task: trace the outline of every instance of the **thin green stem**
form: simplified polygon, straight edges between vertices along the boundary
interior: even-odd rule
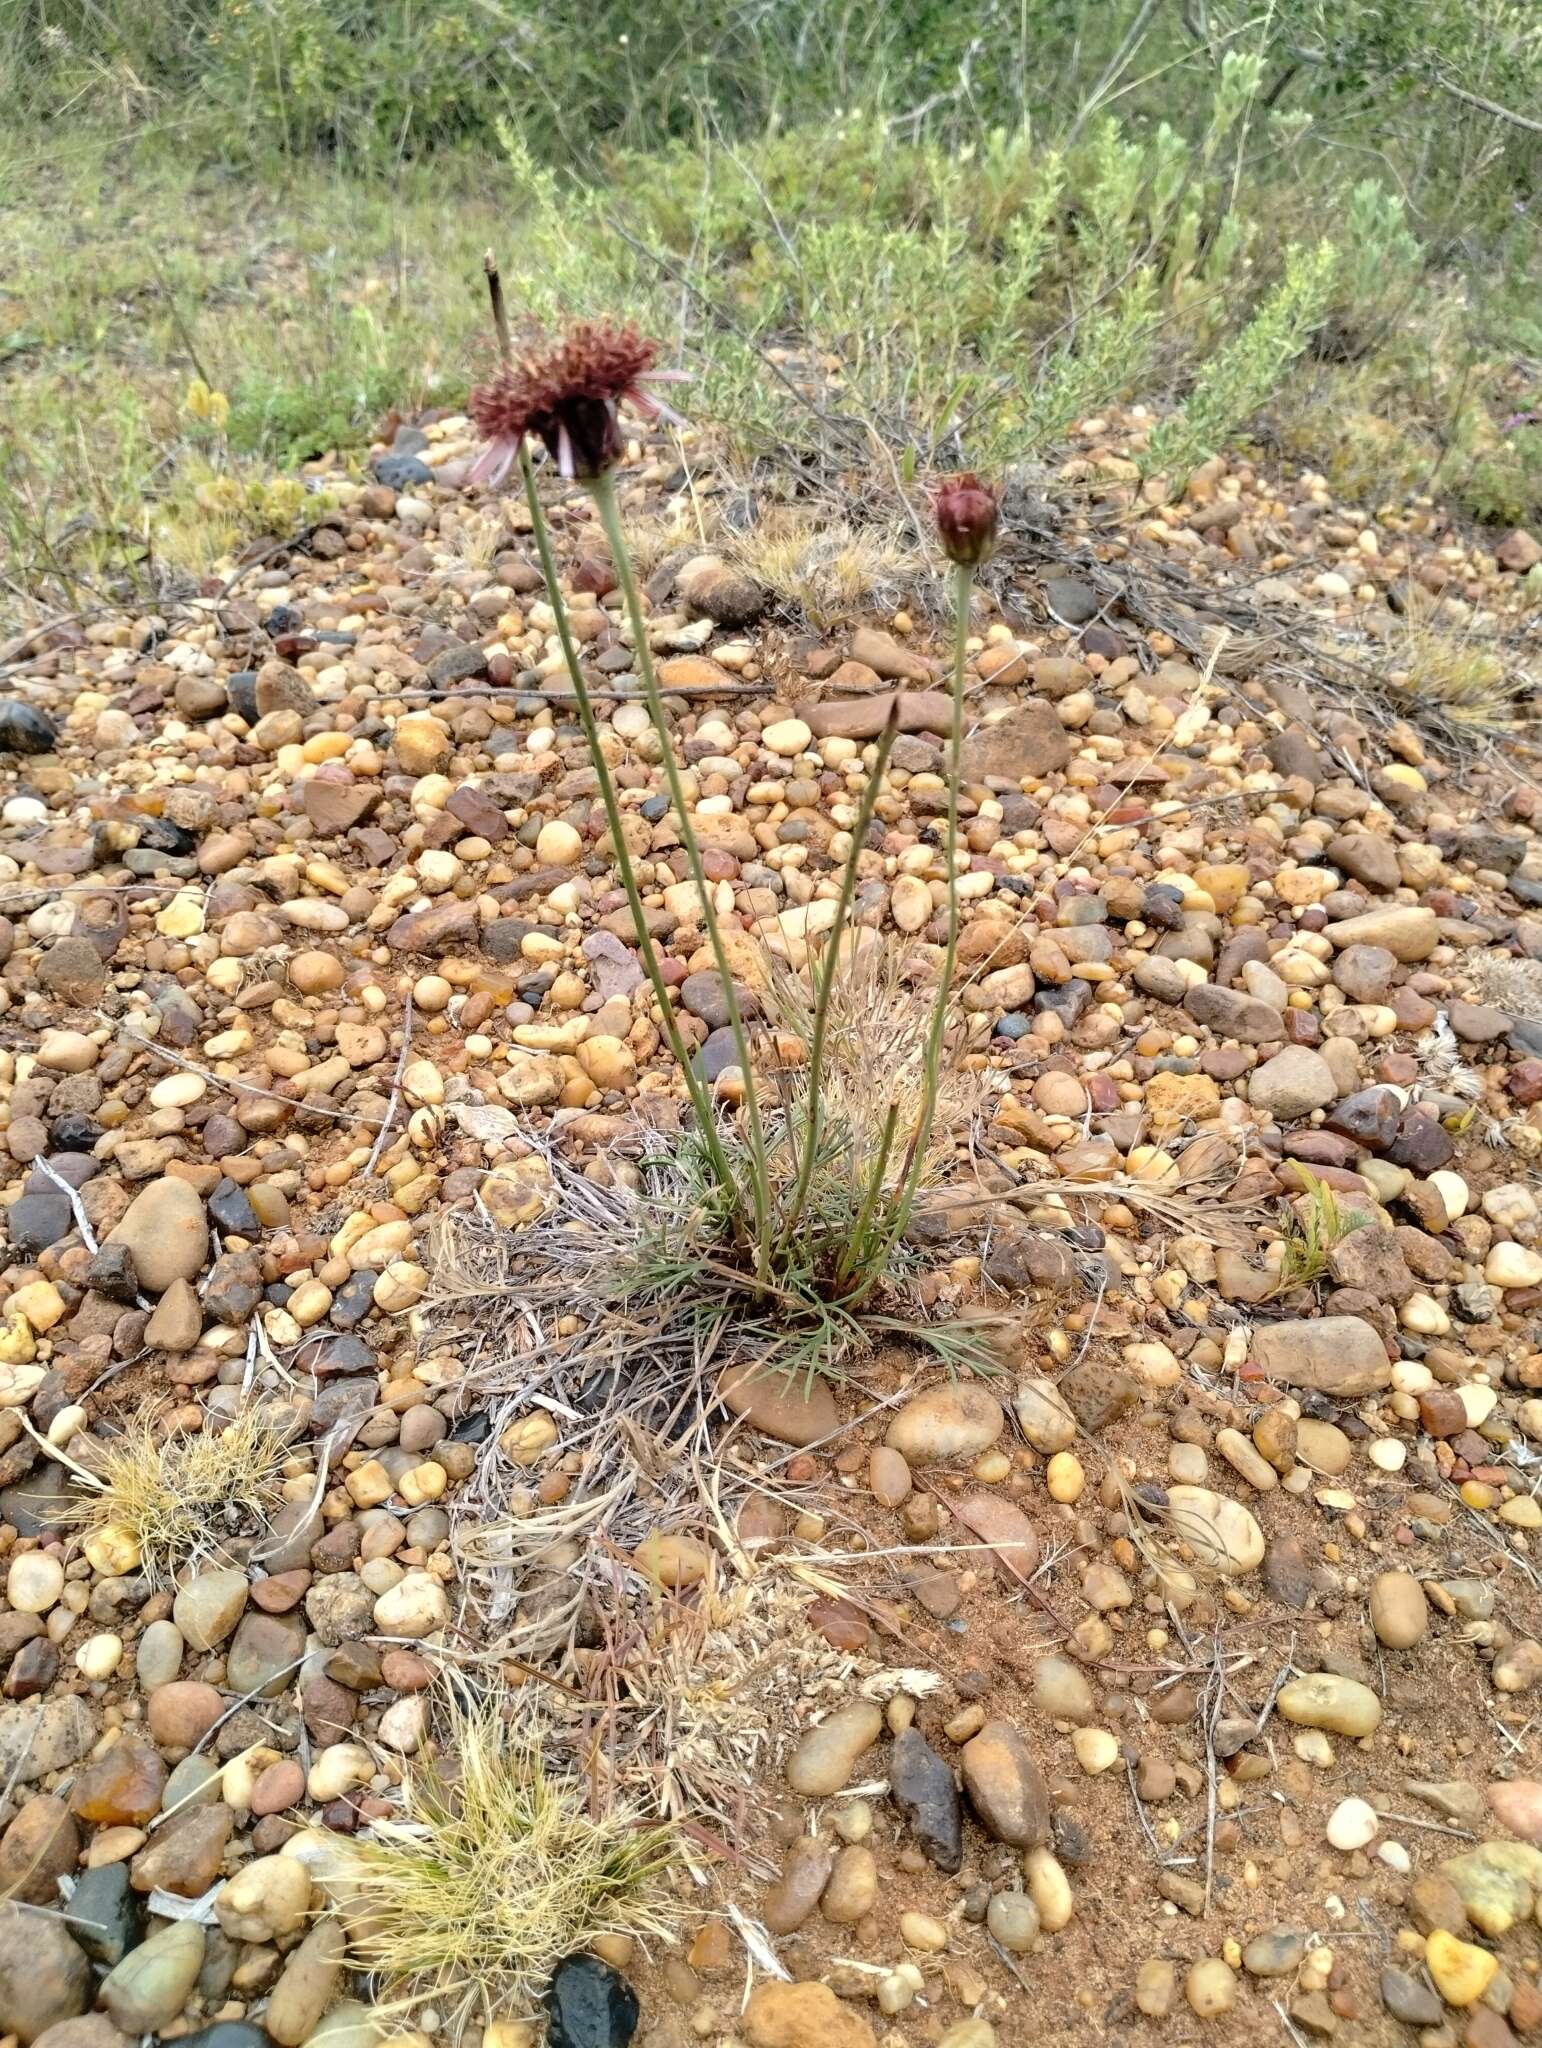
[[[757,1270],[763,1277],[770,1268],[769,1162],[748,1039],[698,841],[694,832],[655,673],[640,596],[622,526],[613,473],[608,470],[592,480],[591,487],[609,544],[634,641],[634,656],[649,715],[658,738],[666,784],[691,873],[701,903],[703,920],[724,993],[730,1028],[743,1079],[752,1155],[748,1178],[756,1228]]]
[[[567,606],[562,596],[547,523],[539,498],[528,442],[522,439],[520,453],[521,471],[541,565],[582,728],[595,770],[616,860],[637,933],[639,949],[660,1010],[664,1031],[681,1072],[716,1176],[735,1208],[741,1196],[717,1128],[717,1119],[704,1081],[692,1064],[677,1024],[669,991],[647,923],[642,898],[624,836],[622,815],[571,629]]]
[[[881,1197],[889,1159],[892,1151],[898,1123],[899,1105],[897,1100],[891,1100],[886,1115],[877,1155],[850,1238],[843,1252],[837,1269],[836,1282],[839,1287],[854,1269],[867,1266],[865,1247],[874,1212]]]
[[[804,1093],[806,1107],[802,1135],[802,1157],[796,1185],[778,1236],[779,1247],[790,1243],[809,1193],[824,1120],[822,1086],[828,1019],[842,939],[849,917],[858,875],[858,865],[898,729],[899,692],[895,692],[852,830],[853,844],[844,865],[836,915],[826,939],[817,977],[812,1033]]]
[[[947,891],[947,933],[939,984],[929,1025],[925,1055],[922,1106],[908,1146],[900,1183],[885,1230],[885,1249],[896,1243],[908,1224],[924,1170],[940,1091],[941,1059],[951,1000],[951,986],[956,959],[959,924],[957,853],[965,679],[974,569],[967,563],[955,563],[953,577],[955,628],[948,769],[948,803],[945,844]],[[880,1276],[884,1260],[874,1260],[865,1283],[851,1305],[865,1297]]]

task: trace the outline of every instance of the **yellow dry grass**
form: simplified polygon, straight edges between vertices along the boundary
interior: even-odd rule
[[[726,558],[747,571],[782,600],[795,604],[815,629],[828,630],[869,609],[888,612],[902,602],[914,581],[926,571],[925,559],[895,528],[858,527],[838,514],[772,506],[748,531],[721,546]]]
[[[532,2016],[556,1963],[602,1936],[666,1936],[679,1917],[666,1880],[677,1851],[672,1827],[641,1824],[632,1810],[616,1801],[595,1810],[587,1786],[547,1776],[537,1735],[510,1729],[495,1698],[472,1702],[447,1689],[440,1702],[441,1739],[436,1756],[407,1766],[398,1818],[374,1822],[369,1833],[342,1843],[328,1881],[349,1929],[351,1953],[359,1967],[379,1973],[386,2005],[407,2013],[431,2004],[456,2038],[467,2024]]]
[[[130,1534],[140,1553],[139,1568],[153,1584],[166,1585],[186,1563],[223,1554],[225,1535],[247,1532],[269,1516],[281,1498],[281,1469],[293,1431],[293,1420],[254,1402],[223,1429],[190,1434],[166,1431],[164,1413],[153,1409],[132,1415],[120,1436],[107,1441],[76,1438],[71,1454],[96,1490],[76,1508],[76,1519],[92,1531],[110,1527]]]
[[[1495,642],[1481,632],[1460,612],[1412,587],[1405,613],[1396,619],[1384,638],[1384,681],[1391,694],[1413,700],[1412,707],[1476,736],[1514,733],[1524,722],[1518,701],[1534,686]]]

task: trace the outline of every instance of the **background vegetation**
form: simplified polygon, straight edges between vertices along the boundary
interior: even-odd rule
[[[1177,476],[1227,438],[1249,432],[1270,457],[1323,466],[1342,494],[1368,503],[1407,487],[1440,489],[1479,519],[1518,524],[1542,516],[1542,277],[1535,195],[1542,187],[1542,17],[1524,0],[1008,0],[878,9],[829,0],[15,0],[0,16],[0,86],[12,116],[0,140],[0,566],[12,605],[74,603],[128,577],[146,589],[304,516],[303,463],[362,449],[390,409],[457,404],[480,361],[479,253],[497,245],[514,302],[537,316],[619,305],[649,321],[693,377],[691,412],[724,425],[736,461],[797,475],[860,474],[893,486],[938,463],[1031,461],[1082,415],[1128,397],[1164,407],[1147,463]]]

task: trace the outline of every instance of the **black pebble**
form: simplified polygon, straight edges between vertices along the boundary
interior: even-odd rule
[[[354,1273],[335,1293],[329,1319],[335,1329],[352,1330],[365,1319],[373,1305],[373,1289],[378,1276],[371,1271]]]
[[[641,2012],[635,1992],[615,1970],[596,1957],[575,1954],[558,1965],[547,1996],[549,2023],[546,2048],[627,2048],[636,2029]]]
[[[28,754],[42,754],[54,751],[57,739],[57,730],[49,717],[34,707],[13,699],[0,700],[0,751]]]
[[[261,1233],[262,1226],[244,1190],[229,1177],[222,1177],[207,1201],[208,1212],[223,1233],[255,1238]]]
[[[130,1249],[124,1243],[103,1243],[92,1259],[84,1277],[87,1287],[115,1301],[131,1305],[137,1301],[139,1289],[138,1279]]]
[[[54,1151],[90,1151],[102,1135],[101,1127],[82,1111],[64,1111],[51,1122],[49,1133],[50,1149]]]
[[[891,1796],[906,1818],[916,1842],[936,1867],[950,1874],[960,1871],[963,1854],[961,1801],[951,1768],[913,1726],[902,1731],[893,1743],[889,1775]]]
[[[256,671],[245,670],[234,672],[226,678],[226,689],[231,709],[249,726],[257,723],[259,716],[256,701]]]
[[[112,1967],[144,1939],[143,1902],[130,1886],[127,1864],[115,1863],[82,1872],[62,1916],[70,1935],[93,1961]]]
[[[433,471],[416,456],[391,454],[380,458],[372,465],[374,473],[379,481],[393,489],[400,490],[431,483],[433,479]]]
[[[164,818],[144,817],[138,822],[139,846],[175,856],[188,856],[196,852],[198,843],[196,835]]]

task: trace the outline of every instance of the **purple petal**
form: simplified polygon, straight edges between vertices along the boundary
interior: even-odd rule
[[[517,457],[519,445],[518,436],[502,435],[490,440],[477,457],[467,475],[467,484],[489,483],[496,486],[503,482]]]

